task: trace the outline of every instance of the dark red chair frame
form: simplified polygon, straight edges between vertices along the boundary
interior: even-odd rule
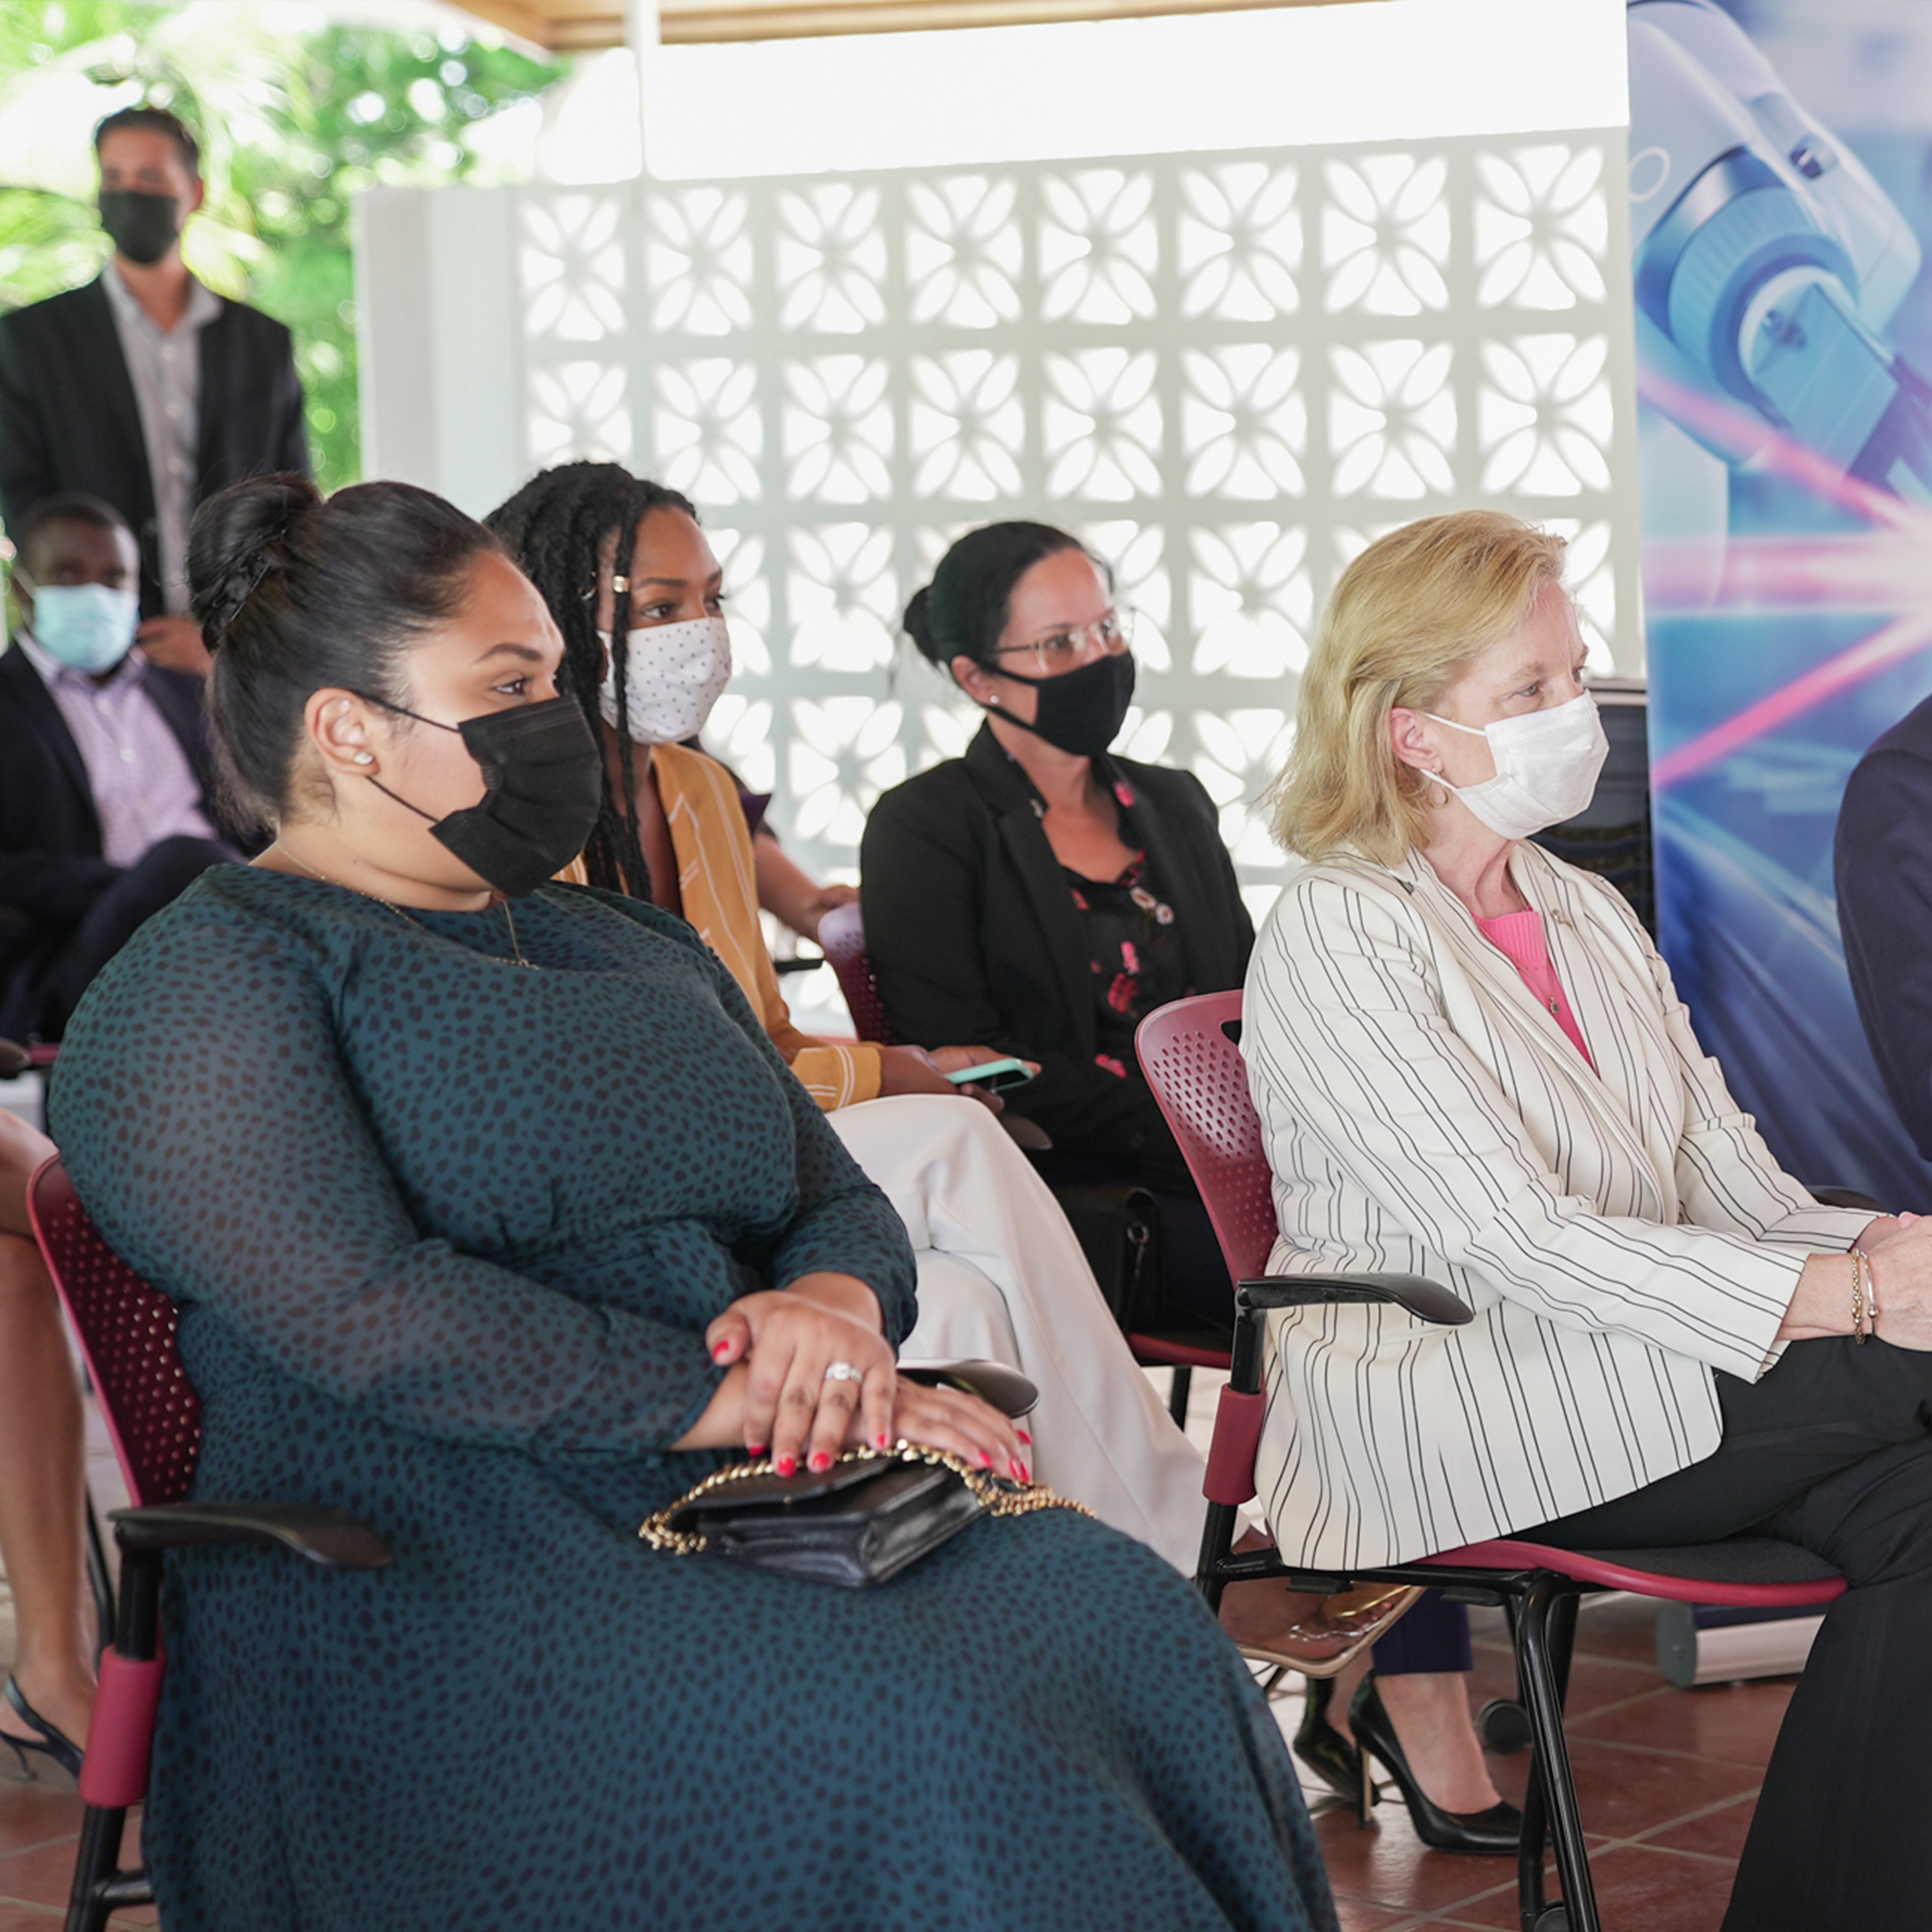
[[[65,1932],[104,1932],[112,1911],[153,1901],[146,1870],[119,1864],[127,1810],[144,1798],[163,1672],[159,1621],[164,1554],[171,1549],[240,1544],[275,1545],[328,1568],[376,1569],[393,1561],[388,1544],[352,1516],[328,1507],[277,1503],[187,1502],[200,1444],[200,1406],[178,1358],[175,1306],[117,1257],[87,1216],[58,1157],[38,1169],[28,1186],[29,1215],[44,1256],[76,1332],[134,1507],[112,1514],[122,1570],[113,1644],[104,1654],[79,1784],[86,1809]]]
[[[1845,1580],[1820,1558],[1796,1546],[1757,1538],[1671,1550],[1575,1552],[1511,1538],[1495,1539],[1401,1564],[1318,1573],[1283,1564],[1271,1550],[1234,1553],[1239,1508],[1255,1498],[1254,1466],[1267,1401],[1262,1383],[1264,1316],[1271,1309],[1371,1300],[1401,1305],[1423,1319],[1460,1326],[1472,1313],[1450,1291],[1421,1277],[1370,1273],[1270,1276],[1263,1273],[1276,1237],[1271,1178],[1238,1041],[1243,995],[1234,992],[1191,997],[1150,1015],[1136,1033],[1138,1055],[1202,1194],[1237,1282],[1237,1323],[1229,1382],[1221,1393],[1204,1490],[1209,1502],[1196,1583],[1213,1608],[1232,1581],[1280,1576],[1295,1588],[1330,1594],[1364,1581],[1426,1584],[1464,1600],[1502,1604],[1510,1617],[1520,1699],[1529,1718],[1533,1754],[1519,1861],[1519,1915],[1524,1932],[1601,1932],[1578,1802],[1567,1752],[1562,1717],[1576,1608],[1582,1594],[1612,1588],[1672,1600],[1770,1610],[1828,1604],[1844,1592]],[[1546,1903],[1545,1844],[1553,1844],[1562,1899]]]

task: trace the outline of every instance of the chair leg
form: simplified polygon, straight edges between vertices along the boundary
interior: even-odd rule
[[[1211,1612],[1219,1612],[1226,1582],[1219,1568],[1231,1552],[1240,1513],[1234,1505],[1210,1502],[1204,1522],[1202,1546],[1195,1581]]]
[[[143,1870],[124,1873],[118,1865],[126,1816],[125,1810],[88,1808],[84,1814],[73,1887],[64,1925],[64,1932],[106,1932],[110,1916],[116,1911],[153,1903],[153,1894]]]
[[[1172,1370],[1168,1411],[1175,1424],[1184,1430],[1186,1424],[1191,1388],[1192,1370],[1190,1365],[1175,1365]]]
[[[1546,1912],[1543,1903],[1542,1856],[1545,1817],[1554,1845],[1567,1932],[1601,1932],[1563,1726],[1563,1704],[1575,1615],[1575,1594],[1557,1577],[1540,1573],[1522,1592],[1515,1623],[1518,1679],[1532,1730],[1534,1749],[1520,1864],[1520,1907],[1524,1932],[1532,1932]]]

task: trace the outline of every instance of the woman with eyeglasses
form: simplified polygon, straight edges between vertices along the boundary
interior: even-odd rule
[[[1232,1286],[1206,1211],[1136,1057],[1132,1037],[1142,1018],[1172,999],[1241,985],[1254,937],[1210,796],[1192,774],[1111,754],[1136,687],[1130,614],[1119,608],[1108,570],[1070,533],[1017,520],[981,527],[956,542],[907,609],[904,626],[920,651],[986,714],[964,757],[934,766],[880,796],[862,837],[861,901],[868,949],[892,1028],[902,1042],[974,1040],[1040,1066],[1036,1078],[1007,1095],[1008,1108],[1036,1122],[1054,1144],[1036,1163],[1056,1190],[1136,1182],[1154,1195],[1169,1296],[1220,1330],[1232,1323]],[[1310,1688],[1296,1751],[1342,1797],[1359,1796],[1362,1769],[1346,1712],[1372,1653],[1412,1819],[1425,1842],[1441,1850],[1502,1855],[1516,1849],[1518,1814],[1498,1799],[1469,1717],[1465,1684],[1472,1660],[1466,1612],[1431,1593],[1376,1599],[1300,1604],[1303,1622],[1285,1638],[1280,1606],[1223,1604],[1222,1622],[1250,1652],[1309,1673]]]
[[[1181,995],[1240,985],[1253,936],[1210,797],[1192,774],[1109,756],[1135,688],[1130,614],[1118,607],[1108,572],[1072,536],[1042,524],[1010,521],[974,530],[955,544],[906,610],[905,627],[921,652],[986,714],[965,755],[923,772],[879,799],[863,834],[861,896],[868,947],[894,1034],[913,1043],[970,1038],[1040,1066],[1036,1078],[1008,1096],[1009,1109],[1036,1123],[1054,1142],[1042,1169],[1059,1184],[1133,1180],[1156,1193],[1172,1278],[1194,1282],[1193,1311],[1219,1328],[1231,1318],[1228,1276],[1184,1163],[1135,1058],[1132,1033],[1145,1014]]]

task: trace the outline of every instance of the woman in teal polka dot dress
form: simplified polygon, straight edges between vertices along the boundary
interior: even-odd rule
[[[144,929],[96,982],[68,1031],[52,1121],[84,1202],[116,1248],[180,1306],[182,1355],[204,1405],[204,1492],[338,1504],[370,1522],[398,1553],[385,1573],[332,1574],[259,1551],[193,1552],[170,1570],[167,1678],[144,1840],[168,1932],[550,1932],[561,1928],[994,1932],[1079,1927],[1334,1932],[1329,1898],[1281,1738],[1240,1660],[1192,1593],[1151,1551],[1068,1510],[984,1520],[882,1588],[853,1592],[648,1549],[642,1520],[750,1445],[808,1462],[880,1434],[934,1443],[1023,1476],[1027,1445],[983,1404],[896,1380],[892,1348],[912,1323],[912,1266],[901,1226],[770,1046],[726,970],[680,920],[615,896],[541,884],[582,836],[597,777],[582,715],[554,694],[560,640],[540,600],[482,529],[424,491],[371,484],[323,502],[290,478],[226,491],[197,518],[189,563],[197,615],[216,651],[212,710],[232,774],[278,835],[255,865],[217,868]]]

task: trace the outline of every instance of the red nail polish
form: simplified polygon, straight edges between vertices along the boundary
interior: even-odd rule
[[[796,1459],[790,1456],[784,1456],[778,1458],[776,1465],[776,1472],[781,1478],[789,1478],[795,1473],[796,1467]]]
[[[722,1360],[728,1351],[728,1342],[721,1342],[713,1347],[712,1352],[714,1360]]]
[[[766,1451],[767,1445],[763,1443],[748,1445],[748,1454],[754,1458],[764,1456]]]
[[[886,1450],[890,1446],[889,1436],[886,1431],[880,1431],[874,1438],[874,1447],[881,1450]]]
[[[992,1458],[989,1454],[981,1450],[979,1453],[979,1460],[982,1466],[991,1468],[992,1465]]]
[[[1009,1469],[1015,1480],[1022,1481],[1025,1480],[1024,1467],[1016,1459],[1009,1459]]]
[[[818,1452],[813,1454],[810,1459],[809,1467],[814,1472],[823,1472],[831,1466],[832,1459],[828,1453]]]
[[[1017,1439],[1024,1444],[1030,1446],[1033,1440],[1029,1433],[1023,1429],[1016,1427],[1015,1433]]]

